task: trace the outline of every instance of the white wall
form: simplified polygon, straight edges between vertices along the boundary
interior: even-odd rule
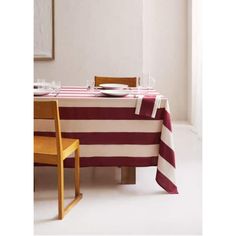
[[[156,79],[156,89],[165,95],[169,98],[172,115],[172,118],[176,120],[186,120],[187,116],[187,0],[72,0],[55,0],[55,61],[47,62],[35,62],[35,78],[44,78],[49,81],[52,80],[61,80],[63,85],[84,85],[87,79],[91,79],[96,75],[126,76],[129,75],[139,75],[143,72],[150,72]]]
[[[202,87],[201,64],[201,7],[201,0],[189,0],[188,3],[188,23],[189,21],[188,30],[188,52],[189,50],[188,57],[188,115],[188,119],[193,126],[195,130],[201,138],[202,134]]]
[[[35,62],[35,78],[44,78],[49,81],[52,80],[61,80],[63,85],[85,85],[86,80],[92,78],[96,75],[111,75],[118,76],[135,75],[142,72],[142,0],[55,0],[55,61],[47,62]]]
[[[156,89],[167,96],[169,99],[171,111],[175,120],[187,120],[187,0],[143,0],[143,25],[144,23],[143,53],[144,71],[149,71],[152,76],[156,78]]]

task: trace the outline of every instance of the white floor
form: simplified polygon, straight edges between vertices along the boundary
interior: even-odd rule
[[[61,235],[76,234],[201,234],[202,230],[202,171],[201,148],[201,141],[192,131],[190,126],[181,124],[174,124],[174,138],[176,149],[177,179],[179,195],[171,195],[167,194],[156,184],[155,179],[156,167],[141,168],[137,168],[136,185],[119,185],[120,168],[81,168],[81,188],[84,197],[65,217],[63,221],[56,220],[57,212],[57,208],[56,175],[55,168],[36,168],[35,216],[35,234],[57,234]],[[73,170],[67,169],[65,173],[66,183],[66,194],[67,202],[73,195]]]

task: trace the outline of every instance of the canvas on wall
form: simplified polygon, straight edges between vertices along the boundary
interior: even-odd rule
[[[54,0],[34,0],[34,59],[37,60],[50,60],[54,59]]]

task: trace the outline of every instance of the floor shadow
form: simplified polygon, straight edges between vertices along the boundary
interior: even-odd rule
[[[55,221],[58,220],[59,222],[58,216],[53,216],[55,217],[47,219],[35,220],[34,223],[37,224],[43,224],[49,222]]]

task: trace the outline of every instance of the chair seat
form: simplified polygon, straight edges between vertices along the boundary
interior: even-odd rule
[[[58,154],[57,153],[56,139],[55,137],[35,136],[34,137],[34,153],[36,157],[49,156],[54,157],[56,158]],[[79,140],[74,139],[62,138],[62,146],[63,150],[62,151],[63,155],[63,159],[69,155],[77,149],[79,145]]]

